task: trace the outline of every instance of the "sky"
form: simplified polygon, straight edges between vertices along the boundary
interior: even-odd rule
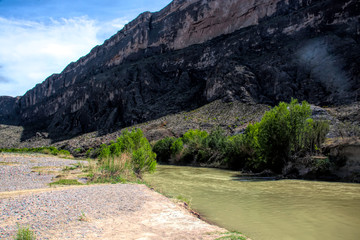
[[[53,73],[59,73],[70,63],[89,53],[92,48],[102,43],[123,28],[123,26],[144,11],[157,12],[171,2],[171,0],[0,0],[0,96],[21,96],[37,84],[42,82]]]

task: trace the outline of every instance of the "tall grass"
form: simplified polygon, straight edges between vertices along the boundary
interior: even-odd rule
[[[156,165],[156,155],[153,151],[147,139],[143,136],[143,132],[139,129],[133,129],[130,131],[124,131],[120,137],[109,145],[103,145],[99,155],[98,163],[89,167],[91,173],[90,174],[92,181],[97,183],[102,182],[123,182],[127,179],[133,180],[137,178],[141,178],[144,172],[151,172],[155,171]]]

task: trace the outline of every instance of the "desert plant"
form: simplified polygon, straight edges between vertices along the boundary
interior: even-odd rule
[[[88,222],[89,220],[89,219],[83,211],[82,210],[78,219],[79,221]]]
[[[18,224],[18,230],[16,236],[13,238],[16,240],[34,240],[36,239],[36,235],[35,234],[30,228],[31,227],[20,227]]]

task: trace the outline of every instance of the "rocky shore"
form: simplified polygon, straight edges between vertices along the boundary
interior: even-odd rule
[[[52,179],[51,175],[44,176],[30,173],[29,164],[45,165],[58,166],[60,162],[65,166],[72,161],[53,157],[25,156],[9,154],[0,156],[0,170],[1,174],[0,183],[0,239],[12,239],[16,233],[18,226],[28,226],[36,233],[37,239],[180,239],[215,239],[221,236],[225,230],[207,223],[195,217],[184,208],[165,197],[151,190],[144,185],[132,184],[90,185],[50,188],[46,185]]]

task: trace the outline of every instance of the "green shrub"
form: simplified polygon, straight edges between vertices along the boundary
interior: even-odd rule
[[[182,138],[174,142],[173,150],[172,153],[175,154],[182,150],[182,154],[180,160],[185,163],[191,163],[196,164],[213,166],[214,165],[220,165],[224,160],[224,155],[226,151],[226,146],[227,142],[225,132],[219,127],[214,129],[208,134],[207,132],[199,130],[190,130],[185,133]]]
[[[81,148],[77,148],[73,150],[75,154],[79,154],[85,151]]]
[[[92,148],[90,148],[86,151],[85,156],[88,158],[90,158],[94,156],[95,150]]]
[[[18,230],[16,236],[13,238],[16,240],[35,240],[36,238],[35,233],[28,227],[22,227],[18,226]]]
[[[233,169],[246,169],[256,171],[260,171],[269,169],[277,173],[281,172],[283,167],[287,162],[299,157],[319,151],[321,145],[324,141],[330,125],[325,121],[315,121],[310,118],[311,112],[310,106],[306,101],[299,104],[297,100],[292,100],[289,104],[282,102],[277,106],[266,112],[260,122],[248,125],[243,134],[230,137],[226,137],[224,130],[220,128],[213,129],[209,135],[206,131],[196,130],[189,130],[180,138],[176,139],[168,137],[157,142],[154,146],[154,151],[158,156],[158,160],[164,162],[174,158],[176,154],[176,160],[182,163],[206,166],[226,166]]]
[[[57,155],[64,156],[69,156],[70,154],[70,152],[66,150],[62,149],[63,150],[59,150],[57,153]]]
[[[218,127],[214,129],[210,132],[210,134],[206,137],[205,141],[207,154],[211,156],[209,158],[207,161],[211,163],[221,164],[224,162],[226,151],[227,142],[227,138],[223,129],[219,127]]]
[[[248,164],[252,169],[260,171],[267,168],[279,173],[282,169],[286,162],[293,159],[296,155],[312,152],[322,144],[329,129],[328,123],[323,121],[313,121],[310,117],[311,113],[310,106],[307,102],[298,103],[297,100],[292,100],[290,104],[282,102],[277,106],[265,113],[261,121],[255,125],[250,124],[245,131],[245,145],[251,149]]]
[[[104,144],[102,146],[101,144],[100,151],[99,156],[98,156],[100,160],[101,160],[109,158],[111,154],[110,147]]]
[[[156,155],[152,150],[151,146],[147,139],[144,137],[135,140],[140,140],[137,145],[135,142],[135,145],[137,149],[133,151],[132,156],[132,166],[133,170],[137,176],[141,177],[142,173],[146,171],[151,173],[155,171],[157,163],[156,162]]]
[[[173,137],[165,137],[165,138],[158,141],[157,141],[153,147],[153,151],[155,152],[157,156],[157,160],[160,162],[169,162],[173,152],[172,147],[172,146],[176,139]]]
[[[201,144],[206,138],[208,135],[209,134],[205,131],[202,131],[198,129],[190,129],[184,134],[182,138],[183,142],[183,143],[187,144],[192,143],[197,143]]]
[[[145,138],[141,129],[133,129],[130,131],[124,131],[115,143],[114,141],[109,145],[102,145],[99,155],[99,162],[98,171],[101,173],[92,180],[97,182],[108,179],[112,182],[118,180],[123,181],[122,175],[129,175],[129,171],[133,172],[136,176],[140,178],[144,172],[154,172],[157,164],[155,159],[157,155],[152,150],[151,146],[147,139]]]
[[[185,163],[203,163],[207,161],[208,160],[210,156],[208,153],[207,149],[206,140],[208,136],[208,134],[206,131],[202,131],[197,129],[193,130],[191,129],[184,134],[182,138],[185,146],[183,154],[181,161]]]
[[[182,151],[184,147],[184,142],[183,144],[182,138],[179,138],[175,140],[172,144],[170,150],[171,148],[171,154],[174,155],[181,153],[181,151]]]
[[[257,137],[260,147],[261,154],[267,164],[267,167],[271,168],[273,171],[277,172],[281,171],[282,166],[283,166],[290,155],[292,135],[293,129],[291,129],[291,120],[290,112],[288,108],[288,104],[281,102],[280,104],[269,111],[265,113],[262,119],[259,124]]]
[[[325,140],[326,139],[326,135],[329,131],[329,125],[328,121],[323,121],[321,120],[315,121],[312,119],[307,119],[306,124],[304,130],[302,134],[301,145],[303,150],[307,152],[313,153],[317,151],[319,151],[319,149],[321,145]]]
[[[225,132],[222,128],[218,127],[216,128],[210,132],[210,133],[206,138],[206,145],[211,149],[219,151],[223,151],[225,149],[226,145],[226,141],[227,137],[226,138]]]

